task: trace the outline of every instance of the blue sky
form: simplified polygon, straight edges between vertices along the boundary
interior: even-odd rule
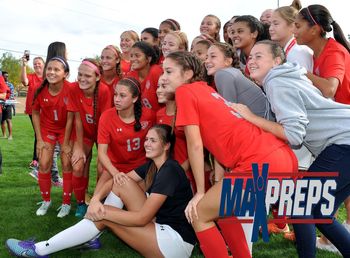
[[[208,14],[214,14],[220,18],[223,24],[234,15],[250,14],[259,18],[262,11],[268,8],[276,8],[278,0],[246,0],[242,1],[230,0],[219,0],[211,1],[207,0],[195,1],[182,0],[172,1],[160,0],[150,1],[140,0],[124,1],[102,0],[97,1],[89,0],[62,0],[58,1],[36,0],[0,0],[1,11],[0,24],[2,30],[0,38],[0,55],[7,50],[11,50],[13,55],[20,57],[25,49],[29,49],[33,55],[45,55],[49,44],[54,41],[62,41],[66,43],[68,50],[68,56],[71,72],[70,80],[75,81],[77,67],[82,58],[98,55],[105,45],[112,44],[119,45],[119,36],[125,30],[132,29],[139,33],[146,27],[158,27],[160,22],[167,18],[174,18],[180,22],[182,29],[187,34],[190,41],[199,34],[199,26],[203,17]],[[334,18],[340,25],[346,34],[350,33],[350,21],[345,0],[331,1],[321,0],[317,1],[301,0],[303,6],[316,3],[325,5],[330,11]],[[289,5],[292,1],[279,0],[279,6]]]

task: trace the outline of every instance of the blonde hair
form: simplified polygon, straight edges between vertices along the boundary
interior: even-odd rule
[[[188,51],[188,41],[186,33],[179,31],[171,31],[166,34],[168,35],[172,35],[178,39],[179,46],[179,50]]]
[[[130,38],[136,42],[140,41],[140,39],[137,33],[133,30],[128,30],[123,32],[122,32],[120,37],[122,37],[122,35],[126,35],[130,37]]]

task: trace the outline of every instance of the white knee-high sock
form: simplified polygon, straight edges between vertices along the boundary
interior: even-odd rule
[[[84,219],[79,222],[71,227],[64,230],[54,236],[48,240],[40,242],[35,244],[35,250],[38,255],[46,255],[62,250],[82,244],[92,239],[100,233],[100,232],[97,228],[93,222],[87,219]]]
[[[115,194],[111,191],[106,198],[104,202],[105,205],[108,205],[116,207],[122,209],[124,205],[121,199]]]

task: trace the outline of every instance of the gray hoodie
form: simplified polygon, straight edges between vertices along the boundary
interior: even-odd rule
[[[270,70],[264,79],[263,84],[267,97],[271,105],[271,109],[275,113],[276,119],[283,127],[287,138],[289,142],[292,146],[297,146],[303,144],[316,156],[320,154],[326,147],[332,144],[343,144],[350,145],[350,105],[341,104],[333,101],[322,96],[321,92],[316,88],[306,76],[306,70],[295,63],[285,63]]]

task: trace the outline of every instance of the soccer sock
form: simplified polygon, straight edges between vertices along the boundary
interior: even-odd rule
[[[79,205],[80,204],[85,202],[85,184],[83,180],[83,177],[78,177],[73,174],[72,177],[72,186],[76,199]]]
[[[232,220],[237,220],[237,218],[233,217],[228,220],[219,220],[218,223],[219,227],[220,225],[221,232],[224,238],[230,249],[233,258],[251,258],[250,250],[249,249],[243,229],[240,223],[235,222]]]
[[[229,257],[228,254],[225,241],[224,240],[217,227],[213,225],[213,227],[207,229],[196,233],[198,239],[200,244],[200,247],[203,253],[206,258],[215,258],[219,257],[222,258]]]
[[[100,233],[100,232],[92,221],[84,219],[79,222],[71,227],[67,228],[46,241],[39,242],[35,244],[35,252],[39,255],[44,256],[42,255],[47,255],[58,251],[72,247],[82,244],[92,239]]]
[[[121,199],[115,194],[111,191],[107,197],[106,198],[104,202],[105,205],[108,205],[116,207],[122,209],[124,205]]]
[[[71,200],[72,186],[72,172],[63,172],[63,204],[70,204]]]
[[[44,173],[40,171],[39,170],[38,177],[39,186],[42,198],[45,201],[50,201],[51,180],[51,173]]]

